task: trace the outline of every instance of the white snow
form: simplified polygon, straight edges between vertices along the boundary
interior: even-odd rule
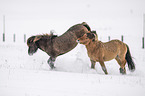
[[[27,45],[24,43],[21,44],[17,43],[0,43],[0,54],[1,52],[0,59],[0,96],[108,96],[106,95],[113,96],[145,96],[145,72],[144,68],[145,60],[145,50],[140,49],[135,51],[132,47],[131,53],[133,53],[135,64],[136,62],[136,68],[135,72],[131,73],[127,67],[127,74],[122,76],[119,72],[119,66],[115,60],[110,61],[105,63],[109,74],[106,76],[97,62],[96,66],[96,70],[90,69],[90,63],[89,59],[87,55],[85,46],[79,44],[77,47],[68,53],[58,57],[55,63],[56,69],[51,71],[47,63],[48,55],[40,50],[32,56],[27,55]]]

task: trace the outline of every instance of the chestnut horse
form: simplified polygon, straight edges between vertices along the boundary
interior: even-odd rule
[[[90,32],[91,29],[90,28],[87,23],[84,22],[80,24],[77,24],[68,29],[65,33],[60,36],[52,35],[54,34],[46,35],[48,34],[44,35],[39,35],[33,36],[29,38],[28,38],[27,42],[28,48],[29,46],[28,53],[29,55],[33,55],[37,50],[38,48],[47,53],[50,57],[48,60],[49,67],[50,66],[53,70],[54,66],[54,63],[56,59],[56,57],[66,53],[68,52],[77,46],[78,43],[75,41],[84,34]]]
[[[108,42],[104,43],[98,40],[98,38],[97,34],[91,33],[87,33],[82,36],[83,37],[78,38],[78,41],[80,44],[84,44],[86,46],[88,55],[90,59],[91,63],[91,68],[95,68],[95,63],[98,62],[99,62],[105,74],[108,74],[107,70],[104,63],[105,61],[109,61],[113,59],[115,59],[118,63],[120,66],[120,73],[125,74],[126,74],[126,72],[125,65],[127,61],[129,70],[134,71],[135,69],[135,65],[132,59],[129,49],[128,45],[118,40],[112,40]]]

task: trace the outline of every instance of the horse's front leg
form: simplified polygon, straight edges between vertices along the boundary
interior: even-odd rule
[[[51,69],[55,68],[54,63],[56,59],[57,58],[51,57],[48,59],[48,63],[51,68]]]
[[[91,61],[91,68],[94,69],[95,69],[95,66],[96,62],[92,60]]]
[[[106,67],[104,63],[104,61],[99,61],[100,65],[101,65],[102,69],[106,75],[107,74],[108,74]]]

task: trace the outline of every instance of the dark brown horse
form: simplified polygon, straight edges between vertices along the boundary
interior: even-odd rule
[[[48,60],[49,67],[50,66],[53,70],[54,66],[54,63],[56,59],[57,56],[64,54],[68,52],[77,46],[78,43],[76,42],[77,38],[81,37],[82,35],[83,37],[83,34],[90,32],[91,29],[90,28],[87,23],[83,22],[83,23],[75,25],[68,29],[65,33],[60,36],[57,36],[52,34],[48,35],[49,34],[43,35],[39,35],[33,36],[29,38],[28,38],[27,42],[28,48],[29,46],[28,53],[29,55],[33,55],[37,50],[38,48],[47,53],[50,57]]]

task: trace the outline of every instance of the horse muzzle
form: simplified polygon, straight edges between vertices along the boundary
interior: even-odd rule
[[[28,53],[31,57],[33,54],[34,53],[28,52]]]

